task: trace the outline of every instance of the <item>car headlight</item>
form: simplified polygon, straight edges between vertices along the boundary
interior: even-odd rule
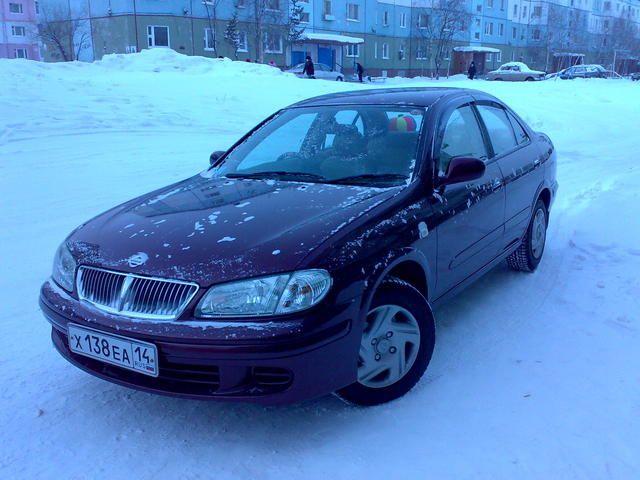
[[[196,310],[196,317],[220,317],[267,316],[292,313],[307,309],[317,304],[325,297],[331,286],[331,278],[328,271],[316,269],[314,270],[305,270],[292,273],[252,279],[224,284],[211,287],[200,302]]]
[[[53,265],[52,277],[56,283],[67,291],[72,292],[73,290],[74,277],[76,268],[76,263],[67,246],[65,241],[59,247],[56,252]]]

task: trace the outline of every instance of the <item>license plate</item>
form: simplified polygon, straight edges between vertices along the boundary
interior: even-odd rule
[[[158,377],[157,354],[157,347],[152,344],[116,335],[108,334],[92,329],[72,324],[68,324],[68,339],[70,349],[75,353],[154,377]]]

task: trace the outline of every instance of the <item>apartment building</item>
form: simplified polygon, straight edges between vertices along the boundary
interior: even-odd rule
[[[0,58],[20,58],[40,60],[40,51],[36,33],[37,31],[37,14],[38,2],[31,0],[0,0]]]
[[[67,18],[75,21],[73,42],[81,59],[90,61],[111,53],[128,53],[150,48],[170,48],[188,55],[217,56],[274,62],[281,67],[299,64],[306,55],[335,69],[351,72],[356,62],[363,64],[368,73],[376,75],[424,75],[432,72],[441,29],[437,28],[451,10],[457,9],[460,14],[451,31],[452,37],[442,54],[441,74],[463,72],[474,59],[480,71],[492,69],[507,61],[524,61],[537,68],[550,70],[572,63],[596,62],[635,70],[640,41],[640,0],[298,0],[303,12],[300,19],[305,33],[293,44],[287,38],[289,0],[39,0],[47,9],[66,12]],[[224,39],[230,18],[237,16],[238,45],[233,45]],[[61,55],[53,45],[46,45],[42,53],[47,61],[61,60]]]

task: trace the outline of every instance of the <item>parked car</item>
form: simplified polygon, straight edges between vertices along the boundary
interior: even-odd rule
[[[369,405],[390,401],[408,392],[422,376],[431,359],[435,340],[433,308],[447,301],[505,259],[513,270],[534,271],[543,257],[550,209],[556,194],[556,152],[549,137],[530,128],[516,113],[496,98],[480,91],[447,88],[359,90],[301,101],[267,118],[227,151],[212,153],[208,171],[117,206],[80,226],[65,239],[56,253],[52,276],[41,288],[40,306],[52,326],[53,345],[70,363],[105,380],[151,392],[188,397],[278,403],[298,401],[333,392],[354,404]]]
[[[554,75],[564,80],[579,78],[622,78],[617,73],[606,69],[600,65],[576,65],[565,69]]]
[[[527,65],[521,62],[510,62],[501,66],[497,69],[486,74],[486,80],[503,81],[529,81],[540,80],[544,78],[545,72],[530,69]]]
[[[344,76],[342,73],[334,71],[332,68],[325,64],[321,63],[315,63],[314,66],[315,74],[315,78],[320,79],[330,80],[337,81],[344,81]],[[302,78],[306,78],[306,75],[302,74],[305,63],[301,63],[288,70],[285,70],[289,73],[292,73]]]
[[[636,72],[631,75],[631,79],[632,81],[636,81],[640,80],[640,72]]]

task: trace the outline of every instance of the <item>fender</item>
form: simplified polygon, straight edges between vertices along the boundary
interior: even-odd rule
[[[425,276],[428,287],[434,284],[432,272],[428,265],[427,259],[423,253],[417,249],[412,247],[405,247],[397,250],[392,250],[377,263],[372,266],[372,270],[365,281],[365,291],[361,298],[360,310],[366,316],[376,291],[386,276],[398,265],[406,261],[410,261],[420,265]],[[364,316],[360,316],[364,319]]]

